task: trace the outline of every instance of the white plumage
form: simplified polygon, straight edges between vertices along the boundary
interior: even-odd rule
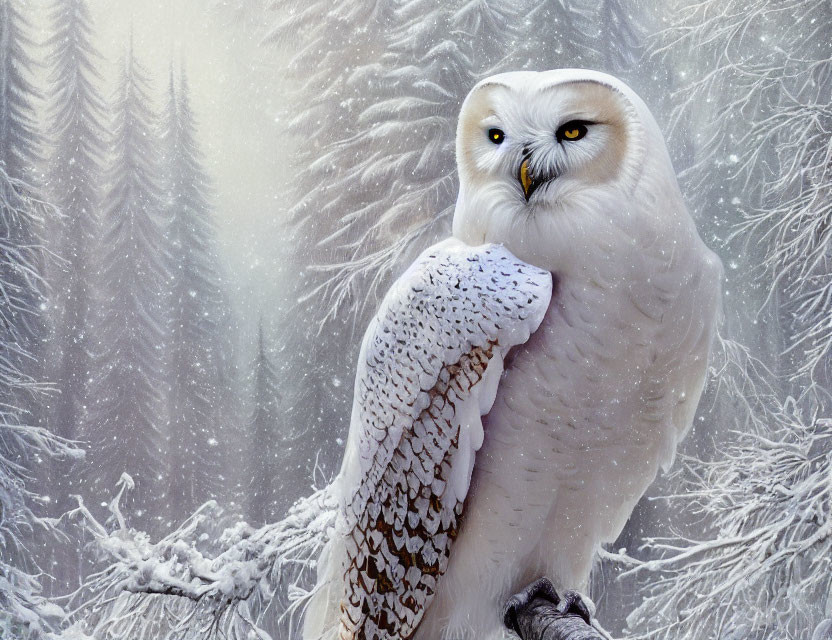
[[[330,488],[340,504],[335,527],[318,563],[318,584],[306,611],[304,638],[434,639],[446,637],[484,638],[502,633],[498,615],[506,598],[540,576],[548,575],[559,588],[584,589],[598,545],[616,539],[634,506],[690,426],[701,393],[719,305],[722,270],[718,258],[704,246],[684,205],[660,131],[643,102],[624,84],[608,75],[582,70],[508,73],[481,81],[467,97],[460,115],[457,144],[460,189],[452,239],[430,248],[392,287],[366,334],[358,364],[351,429],[341,473]]]

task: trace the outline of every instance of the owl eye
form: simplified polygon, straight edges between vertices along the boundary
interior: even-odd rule
[[[505,136],[504,132],[500,129],[496,128],[491,128],[488,132],[488,137],[490,141],[497,145],[501,144],[504,140]]]
[[[588,130],[585,121],[574,120],[561,125],[556,132],[556,137],[558,142],[569,141],[575,141],[581,139],[586,135]]]

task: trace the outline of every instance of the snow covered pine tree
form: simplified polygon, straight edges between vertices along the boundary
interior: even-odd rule
[[[41,340],[44,326],[43,309],[46,292],[43,275],[44,247],[41,237],[45,226],[57,217],[57,212],[42,201],[35,186],[28,182],[37,159],[38,135],[34,125],[36,93],[27,78],[33,62],[27,49],[31,45],[29,25],[20,7],[8,0],[0,0],[0,290],[2,297],[0,304],[0,637],[37,638],[41,633],[57,627],[64,612],[42,596],[41,573],[29,555],[31,539],[35,530],[53,533],[53,522],[36,513],[49,498],[35,494],[29,485],[35,468],[48,466],[52,458],[79,458],[82,453],[65,440],[54,436],[36,422],[44,401],[44,384],[40,378]]]
[[[209,180],[202,167],[185,70],[181,69],[177,88],[172,69],[164,119],[165,131],[162,137],[164,174],[166,178],[167,235],[170,251],[169,278],[171,314],[168,320],[166,365],[169,371],[167,440],[165,446],[168,474],[167,510],[169,519],[175,522],[184,514],[191,513],[208,499],[217,497],[223,473],[220,457],[220,415],[218,411],[224,362],[222,333],[227,307],[219,264],[216,236],[209,199]]]
[[[166,416],[163,398],[167,326],[168,266],[170,262],[165,235],[167,224],[154,125],[145,74],[134,56],[131,42],[121,69],[115,104],[115,127],[112,142],[112,158],[107,174],[108,192],[102,218],[103,234],[97,247],[96,278],[98,288],[90,322],[95,338],[92,348],[94,373],[89,388],[90,405],[79,435],[89,443],[89,463],[84,467],[83,495],[110,493],[125,470],[137,477],[134,515],[147,527],[156,528],[162,518],[160,506],[166,467],[164,445]]]

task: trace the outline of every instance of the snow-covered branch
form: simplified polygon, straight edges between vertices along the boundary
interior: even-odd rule
[[[30,185],[10,176],[0,161],[0,304],[0,636],[22,638],[37,637],[55,627],[63,612],[43,596],[37,570],[25,570],[21,559],[27,556],[34,529],[54,531],[54,522],[38,516],[33,510],[40,498],[26,486],[30,479],[30,469],[36,464],[52,458],[80,458],[83,454],[72,442],[56,436],[42,427],[33,426],[26,406],[47,387],[27,373],[27,365],[34,360],[30,330],[37,322],[44,285],[39,271],[44,253],[37,234],[47,216],[55,214],[54,209],[39,199]]]
[[[73,515],[81,517],[95,537],[95,548],[105,561],[105,568],[91,575],[73,598],[78,604],[72,615],[82,614],[95,637],[128,637],[134,640],[214,636],[234,639],[269,638],[268,625],[291,621],[298,608],[303,606],[313,576],[310,572],[334,522],[335,505],[326,487],[296,503],[284,520],[255,530],[242,521],[229,526],[214,539],[207,531],[222,513],[214,502],[207,503],[178,528],[157,542],[152,542],[146,533],[127,527],[119,505],[122,494],[132,486],[132,479],[124,475],[116,498],[108,505],[111,516],[106,524],[99,523],[81,502]],[[271,623],[265,618],[271,606],[282,604],[280,611],[272,611]]]
[[[829,78],[832,73],[832,49],[826,0],[707,0],[689,3],[681,9],[671,26],[655,36],[652,54],[669,60],[695,53],[696,67],[681,69],[686,82],[673,96],[676,107],[671,121],[676,125],[703,120],[697,139],[703,144],[696,163],[686,175],[701,193],[711,193],[709,208],[732,206],[739,211],[740,219],[726,239],[750,252],[759,247],[764,251],[757,274],[787,313],[793,332],[786,350],[792,357],[792,380],[807,374],[811,377],[828,366],[828,357],[832,350],[832,328],[828,322],[832,289],[832,110],[829,105]],[[713,181],[713,170],[724,170],[727,181]],[[734,196],[725,199],[726,188]]]
[[[85,622],[84,628],[97,638],[125,638],[144,640],[191,638],[271,639],[270,629],[293,629],[294,616],[305,606],[318,556],[334,525],[336,502],[327,487],[296,503],[284,520],[255,530],[242,521],[225,529],[210,545],[211,552],[204,547],[210,536],[205,530],[221,512],[215,503],[208,502],[177,529],[154,544],[145,533],[129,528],[119,506],[123,494],[132,488],[132,480],[126,473],[121,479],[116,497],[109,503],[110,518],[102,525],[86,508],[82,501],[69,517],[80,518],[88,532],[93,533],[95,550],[105,559],[106,568],[90,576],[73,598],[80,603],[70,615]],[[576,594],[541,598],[535,582],[522,594],[515,595],[511,615],[506,614],[506,624],[524,640],[610,640],[609,636],[590,615],[590,611]]]
[[[629,619],[630,628],[639,630],[636,638],[688,639],[699,638],[701,629],[712,629],[716,637],[751,637],[761,640],[778,638],[809,639],[810,630],[819,622],[830,591],[830,560],[832,553],[832,419],[819,417],[816,410],[804,410],[791,398],[781,405],[777,427],[767,433],[741,433],[721,458],[708,464],[687,459],[686,483],[679,495],[668,497],[677,508],[685,507],[710,528],[711,535],[696,540],[678,531],[673,538],[650,538],[644,544],[659,556],[628,569],[623,575],[652,572],[645,600]]]
[[[689,640],[702,637],[809,640],[816,625],[829,614],[832,489],[832,425],[828,405],[829,357],[832,352],[832,332],[829,321],[832,304],[832,159],[829,81],[832,65],[827,2],[820,0],[706,0],[685,3],[667,28],[653,39],[652,54],[679,66],[682,85],[674,95],[673,125],[695,138],[699,146],[697,160],[684,177],[698,195],[700,207],[713,215],[715,229],[726,226],[723,241],[747,255],[785,344],[784,375],[773,373],[736,342],[721,340],[715,364],[716,396],[732,404],[723,416],[735,422],[730,445],[720,447],[713,462],[683,457],[674,474],[683,484],[667,501],[670,512],[683,512],[688,526],[645,540],[646,561],[637,561],[622,573],[646,583],[644,601],[628,620],[635,637]],[[715,171],[724,172],[725,180],[713,180]],[[726,213],[738,217],[725,226]]]

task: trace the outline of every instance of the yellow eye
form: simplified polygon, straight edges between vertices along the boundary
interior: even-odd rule
[[[570,141],[575,141],[584,137],[588,133],[587,125],[592,123],[590,123],[583,121],[575,120],[566,123],[559,127],[556,133],[557,142]]]
[[[488,136],[490,141],[498,145],[502,143],[505,137],[505,135],[503,131],[497,128],[493,128],[488,130]]]

